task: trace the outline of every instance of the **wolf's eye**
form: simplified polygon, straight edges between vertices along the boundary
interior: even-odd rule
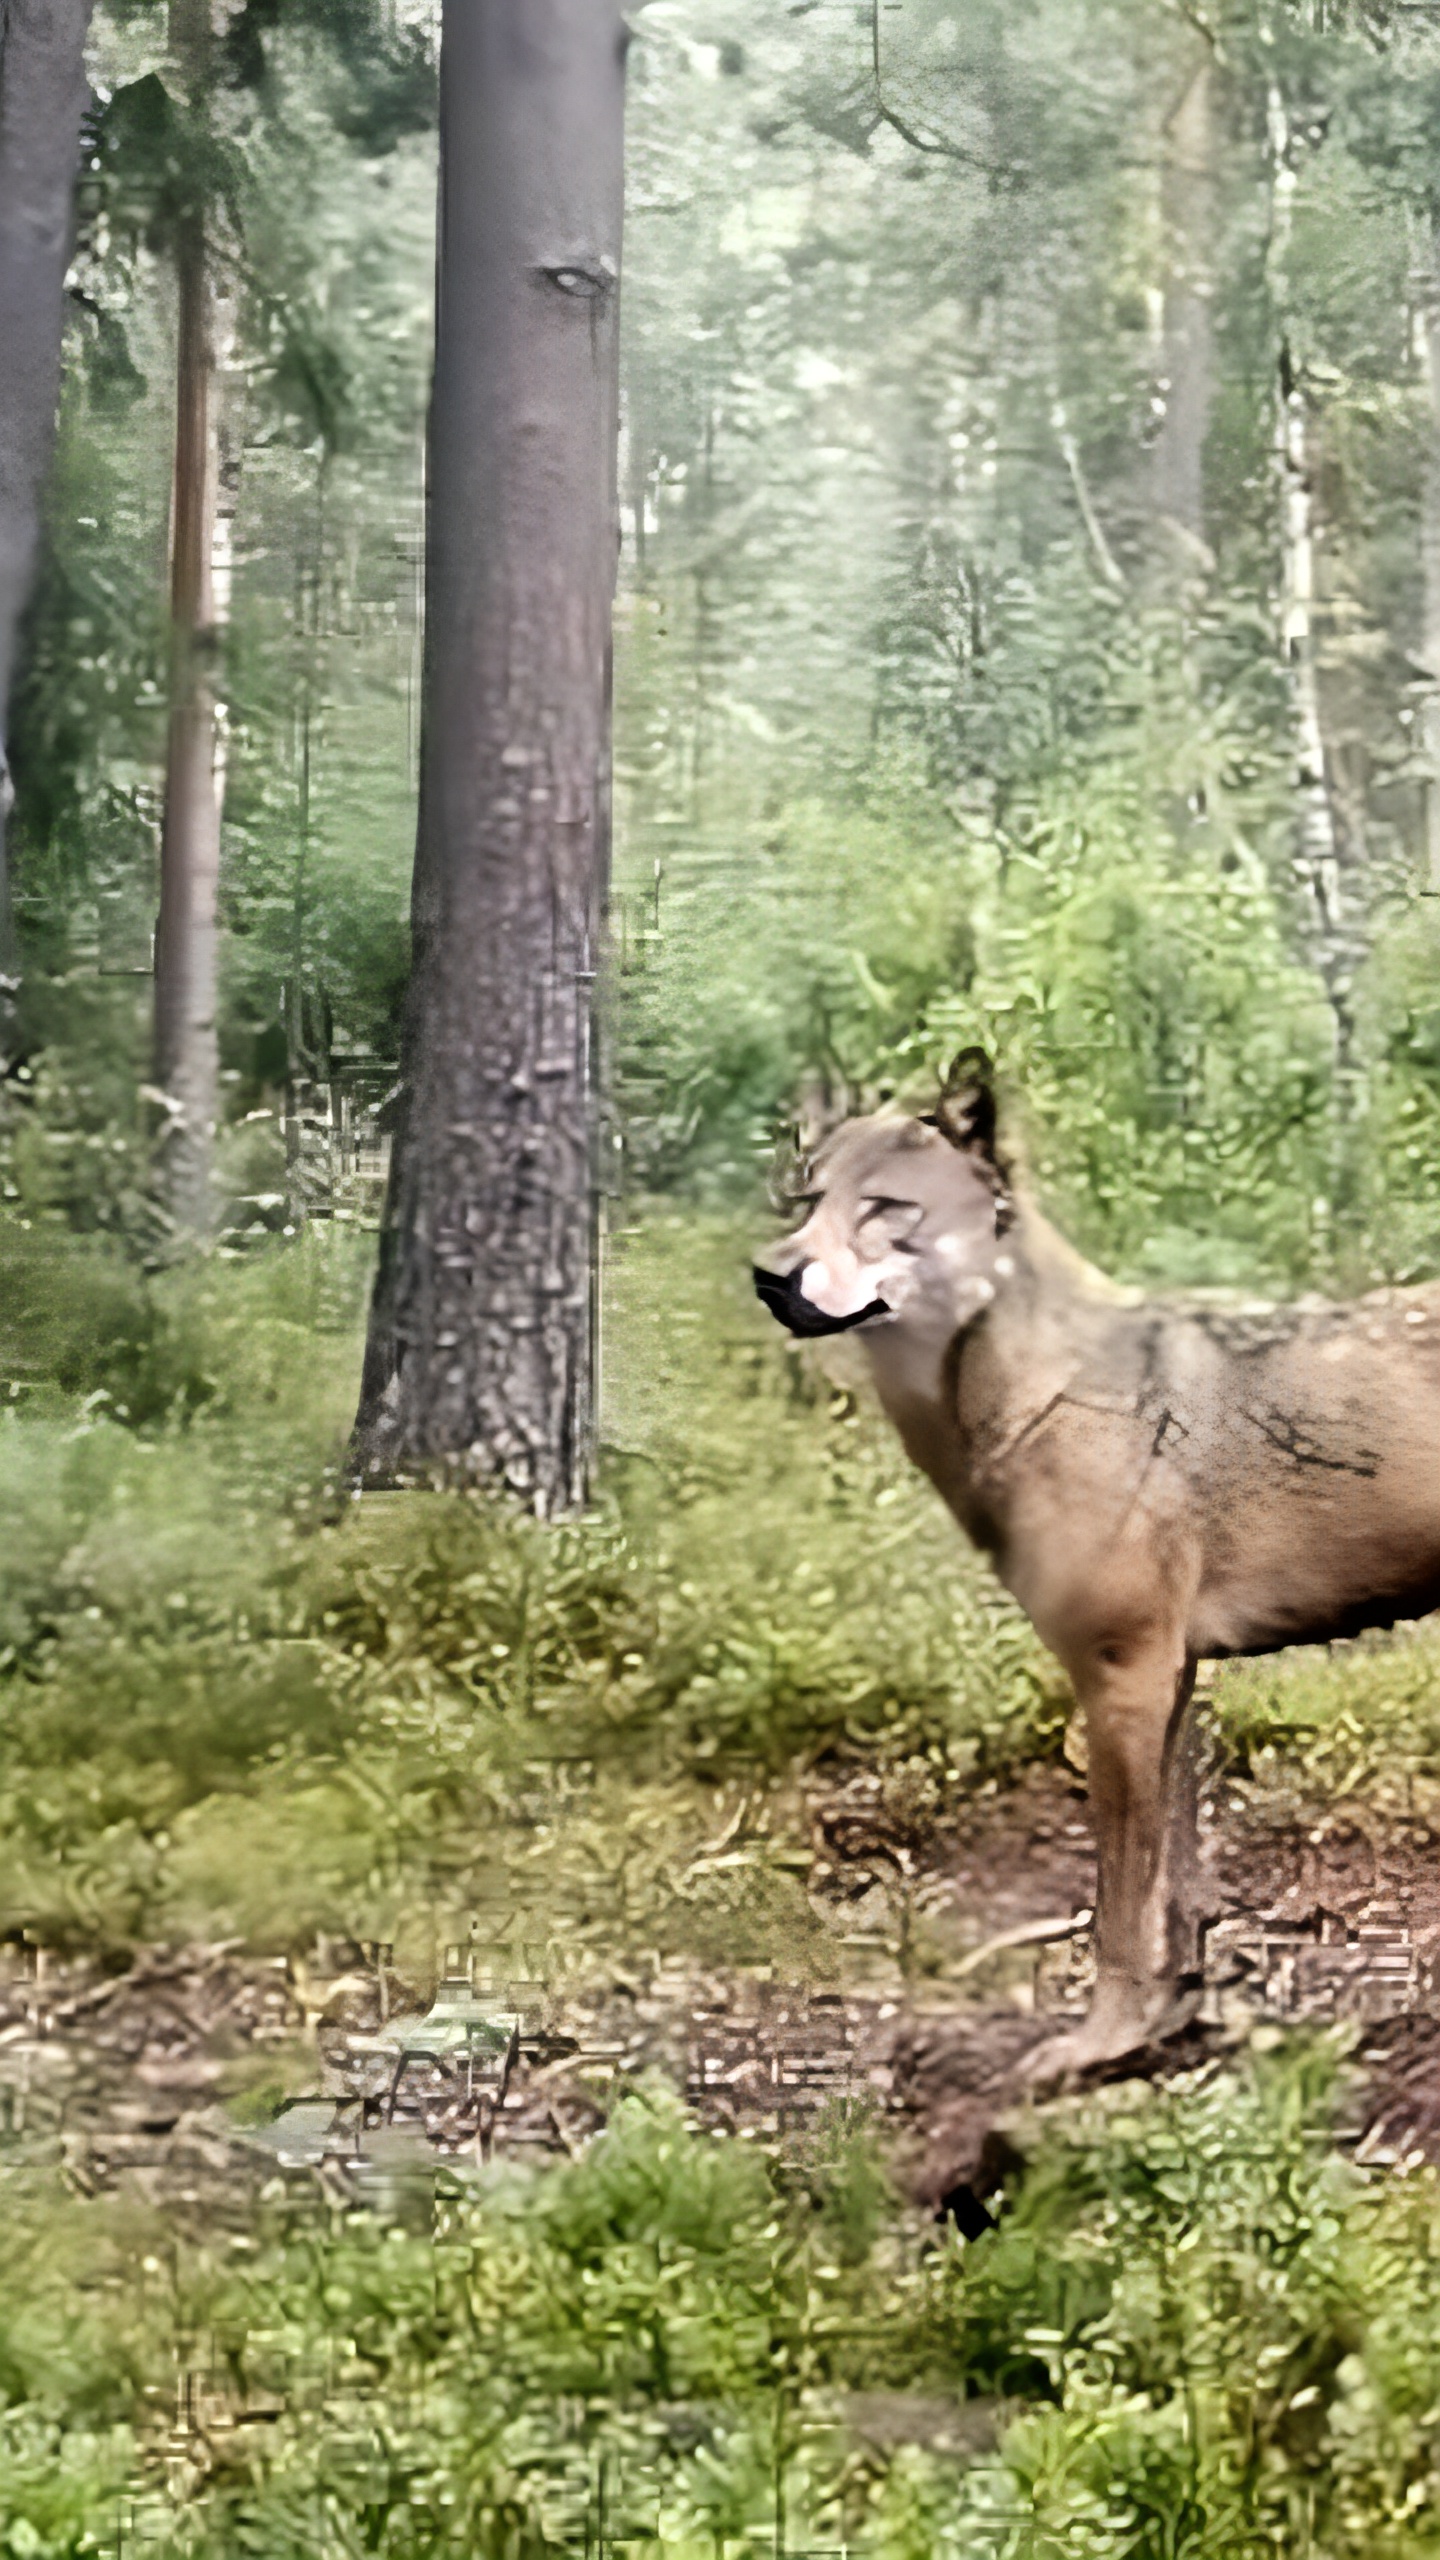
[[[876,1197],[863,1204],[857,1224],[857,1232],[864,1234],[868,1242],[874,1239],[878,1230],[883,1232],[886,1240],[899,1250],[914,1250],[907,1241],[922,1222],[924,1212],[919,1203]]]

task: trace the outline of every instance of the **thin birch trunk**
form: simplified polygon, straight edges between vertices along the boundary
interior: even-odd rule
[[[283,1002],[289,1063],[283,1104],[289,1216],[296,1226],[305,1224],[316,1202],[304,1145],[308,1103],[313,1110],[311,1088],[313,1061],[306,1020],[312,819],[312,788],[317,690],[323,699],[322,628],[326,549],[326,458],[323,451],[317,466],[313,539],[302,552],[297,563],[295,614],[298,656],[293,756],[296,782],[296,851],[292,890],[290,971]]]
[[[1272,89],[1267,103],[1272,169],[1271,285],[1281,330],[1277,369],[1276,447],[1280,492],[1282,544],[1281,641],[1290,684],[1297,757],[1296,870],[1309,912],[1313,947],[1334,1020],[1337,1065],[1342,1077],[1348,1072],[1352,1025],[1349,999],[1351,962],[1323,724],[1315,639],[1316,552],[1312,460],[1305,397],[1292,354],[1286,319],[1288,263],[1295,175],[1290,163],[1288,122],[1278,89]]]
[[[81,123],[89,94],[83,60],[92,0],[0,0],[0,1071],[15,1054],[18,964],[5,834],[13,797],[6,751],[6,716],[15,673],[18,627],[32,582],[39,543],[41,496],[52,453],[62,351],[65,271],[68,263]]]
[[[642,429],[638,400],[632,394],[622,432],[626,478],[630,496],[634,535],[635,577],[637,585],[644,586],[647,574],[647,532],[646,515],[649,486],[650,455]]]
[[[1085,529],[1102,576],[1116,592],[1123,592],[1126,581],[1113,552],[1095,507],[1076,440],[1070,429],[1063,404],[1057,397],[1052,406],[1052,421]]]
[[[1215,69],[1208,50],[1189,80],[1165,127],[1160,194],[1165,257],[1161,336],[1163,415],[1152,453],[1152,502],[1156,518],[1189,573],[1211,564],[1205,529],[1204,454],[1214,387],[1212,297],[1215,213]]]
[[[1429,681],[1421,706],[1421,740],[1425,769],[1426,885],[1431,894],[1440,895],[1440,219],[1427,212],[1420,247],[1420,310],[1429,412],[1422,505],[1423,628],[1420,656]]]
[[[214,1136],[218,1105],[217,920],[224,737],[215,676],[222,614],[228,603],[228,551],[221,508],[220,321],[211,273],[204,204],[197,199],[181,215],[175,249],[177,288],[176,434],[172,490],[170,688],[154,988],[154,1074],[164,1116],[157,1147],[156,1182],[159,1202],[177,1236],[202,1237],[210,1230]],[[201,109],[211,54],[210,0],[171,0],[170,39],[193,115]]]
[[[370,1481],[442,1472],[506,1485],[544,1516],[585,1499],[594,1434],[598,1252],[594,991],[608,874],[611,609],[617,556],[618,307],[625,30],[612,0],[444,0],[441,64],[441,204],[435,380],[431,408],[422,764],[402,1082],[353,1459]]]
[[[1280,466],[1283,558],[1281,637],[1290,678],[1297,745],[1299,867],[1324,951],[1329,954],[1341,930],[1343,911],[1336,828],[1330,796],[1315,649],[1315,547],[1309,438],[1303,393],[1292,371],[1288,347],[1282,350],[1277,399],[1277,452]]]

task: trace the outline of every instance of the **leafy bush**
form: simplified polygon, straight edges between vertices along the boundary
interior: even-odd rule
[[[723,2537],[769,2548],[781,2496],[788,2529],[891,2559],[983,2553],[1245,2560],[1310,2544],[1343,2560],[1423,2552],[1435,2489],[1440,2203],[1433,2173],[1365,2180],[1334,2152],[1335,2053],[1303,2044],[1158,2089],[1120,2088],[1068,2117],[1051,2110],[1020,2133],[1030,2157],[996,2230],[969,2244],[923,2226],[893,2199],[865,2128],[837,2123],[781,2160],[695,2132],[660,2087],[627,2096],[585,2158],[532,2174],[499,2168],[478,2186],[444,2179],[431,2231],[277,2197],[243,2238],[175,2244],[143,2210],[30,2196],[17,2213],[0,2353],[0,2528],[34,2560],[103,2543],[125,2476],[138,2523],[180,2552],[365,2550],[539,2555],[606,2527],[697,2556]],[[935,2409],[971,2413],[969,2454],[935,2450]],[[893,2413],[887,2446],[855,2424],[879,2393]]]

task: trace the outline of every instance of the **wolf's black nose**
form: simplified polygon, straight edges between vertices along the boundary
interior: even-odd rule
[[[796,1336],[810,1338],[847,1331],[875,1316],[890,1312],[885,1302],[878,1298],[851,1315],[838,1317],[825,1314],[800,1289],[801,1270],[781,1276],[754,1265],[753,1274],[756,1293],[771,1314]]]

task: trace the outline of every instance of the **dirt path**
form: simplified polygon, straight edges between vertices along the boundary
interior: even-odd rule
[[[1039,2032],[1086,1997],[1093,1864],[1079,1783],[1048,1768],[937,1833],[872,1778],[811,1792],[812,1894],[845,1913],[854,1976],[843,1985],[807,1986],[677,1963],[634,1967],[560,1996],[535,1983],[478,1983],[461,1960],[428,2000],[355,1946],[320,1946],[309,1961],[256,1959],[237,1946],[150,1949],[118,1977],[19,1948],[0,1952],[0,2142],[28,2157],[57,2157],[80,2190],[130,2189],[204,2218],[243,2221],[267,2178],[303,2172],[334,2192],[392,2202],[442,2169],[465,2179],[496,2154],[530,2160],[576,2151],[598,2127],[617,2088],[654,2069],[680,2088],[701,2122],[768,2140],[814,2121],[836,2099],[863,2100],[895,2133],[898,2159],[916,2192],[974,2222],[1011,2155],[995,2124],[1014,2105],[1013,2067]],[[1209,1808],[1205,1834],[1218,1914],[1209,1934],[1204,2019],[1156,2063],[1169,2074],[1241,2040],[1260,2022],[1353,2021],[1361,2080],[1349,2137],[1367,2160],[1440,2155],[1440,1845],[1419,1833],[1377,1832],[1358,1809],[1338,1808],[1308,1829],[1276,1823],[1235,1793]]]

